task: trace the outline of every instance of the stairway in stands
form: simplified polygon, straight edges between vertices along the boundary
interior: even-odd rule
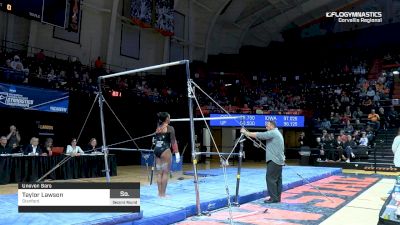
[[[394,156],[391,148],[392,146],[393,141],[397,134],[397,129],[395,128],[390,128],[386,130],[382,130],[377,134],[376,141],[376,145],[375,147],[376,151],[376,155],[377,167],[388,167],[393,166],[393,162]],[[373,163],[374,163],[374,156],[372,151],[369,158],[368,157],[368,162]]]
[[[378,79],[379,76],[381,71],[382,71],[383,61],[380,59],[375,59],[373,62],[373,64],[368,74],[368,80],[374,80]]]
[[[392,143],[397,133],[397,128],[390,128],[386,130],[380,130],[376,137],[376,147],[375,145],[376,153],[376,166],[378,171],[388,171],[396,169],[394,166],[393,161],[394,157],[393,153],[391,149]],[[316,162],[316,166],[331,167],[340,167],[346,169],[374,170],[375,161],[374,156],[374,149],[371,149],[370,153],[368,157],[363,159],[353,160],[349,163],[343,162]]]
[[[395,99],[400,99],[400,80],[399,75],[395,75],[394,84],[393,90],[393,94],[392,98]]]

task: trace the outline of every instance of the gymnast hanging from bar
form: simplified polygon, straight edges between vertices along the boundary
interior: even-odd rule
[[[155,146],[154,149],[154,153],[156,157],[157,183],[158,187],[158,194],[160,198],[166,198],[166,189],[170,173],[172,157],[171,148],[176,157],[176,162],[179,163],[180,161],[180,156],[176,139],[175,135],[175,131],[173,127],[169,125],[170,121],[170,115],[166,112],[161,112],[157,113],[159,124],[156,130],[154,141]]]

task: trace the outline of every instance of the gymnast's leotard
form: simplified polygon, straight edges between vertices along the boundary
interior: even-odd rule
[[[170,132],[165,132],[167,133],[156,133],[155,138],[155,144],[154,153],[156,156],[156,157],[160,158],[163,152],[166,150],[171,148],[171,141]]]

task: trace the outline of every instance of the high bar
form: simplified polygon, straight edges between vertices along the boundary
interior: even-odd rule
[[[132,151],[147,152],[154,152],[154,150],[148,149],[138,149],[122,148],[108,148],[108,150],[112,150],[127,151]]]
[[[107,75],[100,76],[99,75],[98,80],[110,78],[125,75],[132,74],[146,71],[153,70],[166,67],[174,66],[188,63],[190,61],[186,60],[180,60],[182,61],[177,61],[168,63],[151,66],[137,69],[126,71],[116,73]]]
[[[214,117],[216,118],[212,117],[198,118],[193,118],[194,121],[198,121],[211,120],[217,120],[234,119],[239,119],[244,118],[240,116],[238,117]],[[171,122],[177,122],[190,121],[190,118],[181,118],[177,119],[170,119]]]

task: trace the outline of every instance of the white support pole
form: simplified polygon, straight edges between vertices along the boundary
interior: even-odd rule
[[[102,137],[102,150],[104,154],[105,171],[106,175],[106,180],[109,184],[110,180],[110,173],[108,163],[108,151],[106,143],[105,126],[104,120],[103,105],[104,97],[102,93],[101,83],[101,79],[98,79],[99,97],[98,102],[99,100],[100,121],[101,125]]]
[[[190,136],[192,155],[192,159],[194,175],[194,183],[195,187],[196,203],[197,215],[200,216],[201,214],[200,198],[199,193],[198,175],[197,172],[197,163],[195,143],[195,132],[194,128],[193,107],[193,98],[195,97],[193,92],[192,85],[192,81],[190,77],[190,74],[189,61],[187,61],[186,66],[187,83],[188,93],[188,104],[189,110],[190,132]]]

